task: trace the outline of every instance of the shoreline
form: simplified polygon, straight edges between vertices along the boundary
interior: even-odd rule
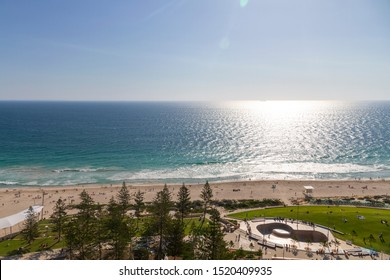
[[[189,185],[196,185],[203,184],[207,181],[211,184],[235,183],[278,182],[345,182],[390,182],[390,178],[379,177],[377,178],[367,178],[364,177],[360,178],[355,178],[333,179],[318,179],[314,178],[306,179],[276,179],[243,179],[225,180],[205,180],[201,182],[193,182],[188,183],[184,182],[186,186]],[[127,186],[157,186],[166,184],[169,185],[182,185],[182,182],[171,182],[162,180],[158,182],[135,182],[124,180],[122,181],[111,182],[103,183],[85,183],[62,185],[24,185],[12,184],[8,185],[4,184],[0,184],[0,191],[4,189],[12,190],[13,189],[33,189],[56,188],[71,188],[83,186],[91,187],[98,186],[116,186],[120,185],[121,186],[124,181]]]
[[[291,178],[285,177],[283,178],[228,178],[224,179],[220,178],[213,178],[209,179],[205,178],[201,178],[197,180],[186,181],[186,178],[181,179],[158,179],[147,181],[149,180],[124,180],[82,183],[72,184],[45,184],[41,185],[37,184],[29,185],[25,185],[12,182],[6,183],[0,181],[0,190],[4,189],[25,188],[55,188],[70,187],[104,185],[116,185],[121,184],[124,182],[129,185],[140,186],[148,185],[148,186],[165,184],[174,185],[180,185],[184,182],[187,185],[203,184],[207,181],[217,184],[224,183],[247,182],[260,182],[267,181],[271,182],[276,181],[291,181],[289,182],[299,181],[318,182],[329,181],[346,182],[344,181],[355,182],[381,182],[390,181],[390,177],[358,177],[352,178],[348,177],[344,178]]]

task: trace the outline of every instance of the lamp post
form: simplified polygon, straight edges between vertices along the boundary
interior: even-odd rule
[[[263,245],[264,243],[264,237],[265,233],[264,235],[265,229],[265,214],[263,214],[263,234],[262,232],[263,238]]]
[[[44,200],[45,192],[43,189],[42,194],[42,206],[44,206]],[[43,211],[44,208],[42,208],[41,212],[42,210],[41,215],[41,219],[43,219],[44,212]]]
[[[298,223],[299,217],[299,202],[297,202],[297,231],[298,229],[298,225],[299,221]]]
[[[329,237],[330,229],[330,225],[329,221],[330,219],[330,215],[328,211],[327,213],[328,227],[327,237],[328,241],[329,244]]]

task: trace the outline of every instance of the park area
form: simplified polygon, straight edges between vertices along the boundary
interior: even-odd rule
[[[58,240],[58,232],[53,230],[53,225],[50,220],[42,220],[38,222],[39,236],[30,244],[27,243],[21,232],[15,234],[13,238],[9,239],[0,240],[0,257],[9,257],[16,256],[27,253],[34,253],[27,258],[36,259],[42,254],[42,259],[46,258],[45,255],[46,251],[59,250],[67,246],[65,239]],[[199,227],[201,221],[197,218],[187,218],[183,220],[185,224],[184,233],[185,235],[189,235],[192,227]],[[137,240],[141,239],[141,236],[139,232],[143,232],[147,223],[149,222],[150,218],[143,218],[139,225],[139,231],[136,235]],[[138,242],[138,246],[142,245],[142,242]],[[59,257],[64,258],[60,253]],[[209,226],[206,222],[205,227]],[[58,254],[52,254],[57,256]]]
[[[245,219],[250,220],[258,218],[266,218],[275,217],[300,220],[317,224],[331,229],[335,237],[362,247],[368,248],[380,252],[390,253],[390,229],[388,221],[390,221],[390,211],[383,209],[366,208],[345,206],[304,206],[291,206],[272,208],[268,208],[241,212],[229,215],[230,218]]]

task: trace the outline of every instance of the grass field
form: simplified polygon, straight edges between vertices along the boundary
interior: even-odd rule
[[[350,240],[355,244],[367,248],[372,248],[376,251],[390,253],[390,210],[342,206],[290,206],[288,207],[272,208],[247,211],[229,215],[229,217],[243,219],[247,218],[252,219],[256,217],[280,217],[296,219],[313,222],[317,224],[323,225],[344,233],[344,234],[334,233],[335,237],[345,240]],[[386,225],[382,221],[389,221]],[[382,238],[379,238],[380,234],[382,234]]]
[[[14,238],[0,242],[0,256],[14,255],[18,253],[18,249],[22,247],[24,253],[32,252],[36,252],[49,249],[53,249],[60,248],[64,247],[64,242],[62,239],[59,243],[57,239],[56,240],[57,233],[55,233],[51,230],[52,226],[48,220],[43,220],[39,222],[39,237],[30,245],[24,240],[21,234],[16,235]]]

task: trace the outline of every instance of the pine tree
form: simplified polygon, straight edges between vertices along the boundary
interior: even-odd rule
[[[166,242],[167,234],[170,223],[171,217],[169,213],[171,206],[172,206],[171,195],[166,184],[162,191],[158,192],[152,204],[152,215],[153,219],[152,221],[152,225],[157,233],[159,239],[159,243],[156,258],[158,259],[162,259],[166,252]]]
[[[190,211],[190,194],[189,189],[185,186],[184,182],[178,193],[178,201],[177,205],[178,211],[180,214],[180,218],[182,225],[184,222],[184,218]]]
[[[183,252],[183,256],[187,259],[194,259],[196,258],[200,242],[202,229],[196,226],[195,221],[192,221],[190,225],[190,234],[189,234],[187,242],[184,243],[185,250]]]
[[[53,212],[51,216],[51,219],[54,225],[54,231],[57,231],[58,233],[58,239],[60,242],[61,238],[61,235],[64,229],[67,212],[66,214],[66,206],[64,201],[60,198],[59,198],[56,203],[53,209]]]
[[[125,251],[133,236],[133,232],[131,229],[131,222],[130,217],[125,216],[124,218],[122,215],[122,209],[120,205],[116,203],[113,197],[112,197],[108,205],[108,216],[106,220],[106,226],[107,236],[109,241],[112,246],[113,250],[112,258],[117,260],[124,259],[125,255]]]
[[[181,220],[179,215],[176,215],[175,219],[171,219],[170,223],[168,227],[167,238],[167,246],[168,254],[176,259],[176,257],[182,254],[184,245],[184,225]]]
[[[202,189],[200,196],[203,202],[203,214],[202,221],[200,227],[204,227],[203,226],[206,216],[207,210],[210,205],[212,200],[213,194],[212,190],[207,180],[206,183]]]
[[[76,204],[75,208],[79,209],[78,217],[79,216],[90,216],[94,211],[94,202],[91,196],[84,190],[80,193],[80,198],[81,202],[77,205]]]
[[[205,230],[203,248],[202,246],[203,255],[202,253],[204,259],[213,260],[220,260],[225,258],[228,252],[227,248],[227,244],[224,240],[224,234],[221,228],[220,219],[220,213],[214,207],[210,212],[210,221],[209,226]]]
[[[95,214],[96,206],[93,200],[89,194],[84,190],[83,190],[80,195],[81,202],[75,206],[79,211],[73,219],[67,224],[66,235],[66,239],[68,246],[72,246],[72,250],[74,249],[79,251],[79,259],[93,259],[96,252],[95,248],[98,242],[97,237],[97,220]]]
[[[77,249],[80,243],[79,228],[76,218],[72,218],[67,224],[66,222],[64,230],[66,244],[68,249],[69,255],[69,259],[74,259],[74,253]]]
[[[96,234],[95,238],[98,249],[99,254],[98,255],[98,259],[102,259],[103,257],[103,246],[107,241],[107,233],[105,227],[106,215],[106,211],[104,211],[103,207],[98,203],[96,207],[96,213],[95,211],[96,221]]]
[[[134,207],[135,212],[134,214],[137,220],[136,226],[138,229],[138,226],[139,220],[143,211],[145,207],[144,200],[144,193],[139,190],[138,191],[135,195],[134,202],[135,202]]]
[[[39,236],[38,223],[38,218],[35,212],[34,211],[32,206],[30,206],[27,211],[26,219],[24,223],[24,228],[22,231],[23,236],[29,245]]]
[[[126,186],[125,182],[123,182],[122,186],[118,193],[117,200],[118,198],[118,204],[120,208],[122,216],[124,216],[126,212],[129,208],[130,206],[130,202],[131,196],[127,187]]]

